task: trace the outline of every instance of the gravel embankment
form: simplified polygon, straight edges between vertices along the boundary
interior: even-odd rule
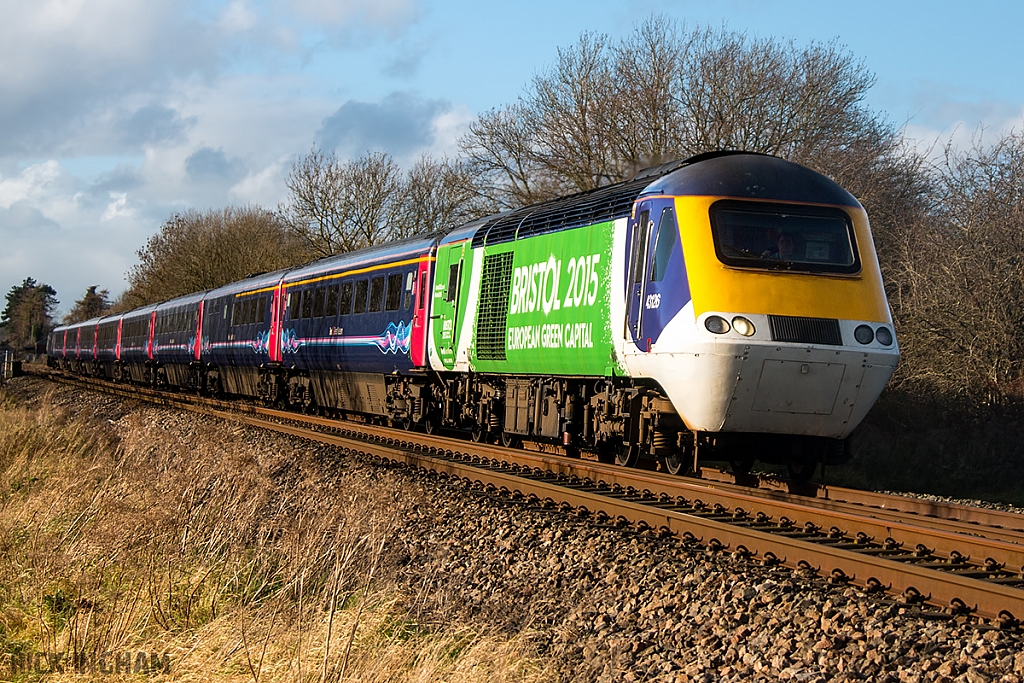
[[[376,475],[381,483],[395,486],[394,505],[403,511],[406,523],[393,540],[386,580],[394,581],[405,595],[412,618],[442,628],[451,623],[470,623],[501,632],[531,632],[538,652],[558,663],[563,681],[929,681],[1024,681],[1024,641],[1019,634],[974,627],[954,620],[916,617],[899,605],[850,588],[731,557],[730,553],[688,548],[679,542],[602,526],[555,511],[542,510],[475,492],[462,485],[396,469]],[[103,396],[91,413],[113,423],[132,410],[167,412]],[[255,438],[266,448],[318,449],[325,467],[338,456],[332,450],[265,433]],[[163,426],[181,440],[200,438],[203,418],[164,419]],[[350,462],[333,484],[343,488],[346,477],[365,476],[369,464]]]

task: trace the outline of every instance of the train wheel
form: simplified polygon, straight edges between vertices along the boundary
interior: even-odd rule
[[[474,425],[471,430],[471,438],[473,442],[478,443],[486,443],[488,436],[488,432],[482,427],[478,425]]]
[[[798,460],[792,460],[787,463],[787,470],[791,479],[801,483],[809,481],[813,476],[817,468],[818,462],[812,459],[800,459]]]
[[[392,420],[392,427],[403,430],[408,431],[412,429],[412,420],[409,418],[397,418]]]
[[[519,436],[508,432],[503,431],[501,435],[501,442],[504,447],[509,448],[518,448],[521,443]]]
[[[423,429],[426,434],[431,435],[437,433],[438,429],[438,425],[434,416],[430,415],[424,417],[422,421]]]
[[[664,471],[672,475],[679,475],[686,474],[689,470],[690,463],[685,453],[675,451],[669,454],[661,456],[659,460]]]
[[[634,467],[637,463],[639,459],[639,447],[634,444],[618,444],[615,449],[615,464],[624,467]]]

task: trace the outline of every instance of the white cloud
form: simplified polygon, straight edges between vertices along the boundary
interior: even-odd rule
[[[292,6],[299,14],[317,22],[338,26],[362,23],[379,28],[395,28],[403,26],[414,20],[417,10],[414,0],[292,0]]]
[[[216,0],[212,10],[200,0],[53,0],[0,0],[0,225],[0,291],[30,276],[53,285],[64,303],[73,302],[90,284],[108,288],[116,296],[124,287],[123,273],[136,261],[135,253],[172,213],[190,208],[219,208],[231,203],[252,203],[272,207],[286,197],[285,179],[292,158],[309,150],[316,132],[345,99],[345,76],[325,86],[322,62],[309,67],[338,45],[334,38],[360,36],[357,48],[394,37],[416,19],[416,0],[299,0],[282,3],[247,0]],[[429,140],[434,123],[425,116],[424,140]],[[450,143],[443,132],[432,134],[438,146]]]
[[[175,0],[50,0],[42,2],[0,1],[0,93],[0,127],[5,133],[0,142],[0,155],[76,155],[94,139],[97,130],[108,128],[111,122],[103,117],[125,98],[145,94],[150,98],[157,97],[173,80],[198,72],[210,73],[216,63],[217,41],[209,28],[188,17]]]
[[[218,27],[225,32],[230,34],[239,33],[251,30],[257,25],[258,19],[246,0],[232,0],[221,14],[218,20]]]
[[[228,193],[233,201],[245,204],[258,204],[268,207],[272,207],[285,199],[287,192],[284,181],[291,156],[285,156],[273,163],[247,176],[229,189]]]
[[[437,116],[432,123],[434,138],[433,143],[427,151],[434,156],[443,156],[454,157],[459,154],[458,141],[468,130],[470,125],[477,117],[464,105],[459,105]]]
[[[123,193],[109,192],[110,197],[113,201],[109,203],[106,209],[100,218],[100,222],[107,222],[118,216],[129,217],[133,215],[134,211],[127,206],[127,193]]]
[[[54,159],[27,167],[16,176],[0,178],[0,285],[3,291],[31,276],[56,288],[62,301],[73,302],[90,284],[99,284],[117,294],[123,287],[122,275],[134,259],[134,251],[144,238],[138,231],[141,223],[136,219],[124,193],[95,192],[73,177]]]

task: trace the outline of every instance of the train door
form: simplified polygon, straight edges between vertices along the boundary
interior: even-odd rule
[[[153,361],[154,347],[154,341],[156,325],[156,317],[157,313],[155,309],[151,314],[147,336],[147,356],[150,361]]]
[[[424,259],[419,262],[413,284],[414,292],[411,338],[411,359],[414,367],[423,367],[427,361],[427,340],[426,336],[428,308],[428,291],[431,263],[429,259]]]
[[[638,340],[638,346],[647,351],[657,342],[665,327],[678,313],[690,297],[679,233],[674,207],[671,202],[658,201],[653,205],[650,221],[653,226],[649,238],[647,259],[643,275],[644,285]]]
[[[201,361],[204,310],[205,306],[205,300],[201,300],[198,304],[195,320],[192,352],[195,361]]]
[[[646,280],[645,272],[648,259],[649,245],[654,226],[651,216],[653,201],[644,201],[639,204],[635,213],[635,217],[630,223],[628,247],[629,258],[626,272],[627,302],[627,319],[625,335],[627,342],[632,341],[640,351],[649,351],[646,340],[642,339],[642,328],[643,308]]]
[[[465,241],[439,249],[436,264],[436,273],[431,317],[434,343],[443,364],[450,369],[454,364],[459,322],[465,245],[469,242]]]
[[[268,357],[271,362],[282,362],[281,332],[284,318],[286,297],[284,293],[284,283],[278,283],[273,291],[270,306],[270,323],[268,337]]]

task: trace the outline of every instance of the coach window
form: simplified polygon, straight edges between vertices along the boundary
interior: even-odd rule
[[[370,303],[369,308],[370,312],[380,312],[382,308],[384,289],[384,278],[382,277],[371,278],[370,289]]]
[[[365,313],[367,309],[368,280],[362,279],[357,282],[355,288],[354,312],[358,314]]]
[[[296,291],[288,293],[290,308],[290,312],[289,316],[290,320],[295,320],[299,318],[300,312],[300,292]]]
[[[249,324],[255,324],[257,317],[258,300],[255,297],[250,299],[249,304],[249,314],[247,319]]]
[[[425,272],[420,278],[419,291],[419,309],[421,310],[425,309],[427,292],[427,277]]]
[[[336,316],[338,312],[338,284],[334,284],[329,286],[327,290],[326,309],[326,316],[331,317]]]
[[[406,276],[404,303],[404,309],[409,310],[411,306],[413,296],[415,279],[414,272],[410,271]]]
[[[387,286],[385,302],[385,311],[396,311],[400,308],[402,297],[402,284],[403,276],[399,273],[389,275],[387,281]]]
[[[261,324],[265,322],[267,299],[266,297],[260,297],[257,306],[258,310],[257,317],[257,323]]]
[[[308,288],[302,291],[301,317],[306,320],[312,316],[313,306],[313,295],[314,293],[312,288]]]
[[[353,283],[349,281],[342,284],[340,296],[340,315],[347,315],[352,312],[353,290]]]
[[[233,303],[232,307],[231,326],[238,326],[241,318],[241,304],[237,300]]]
[[[314,302],[313,317],[319,318],[324,316],[325,308],[325,299],[326,293],[324,287],[320,286],[315,288]]]

